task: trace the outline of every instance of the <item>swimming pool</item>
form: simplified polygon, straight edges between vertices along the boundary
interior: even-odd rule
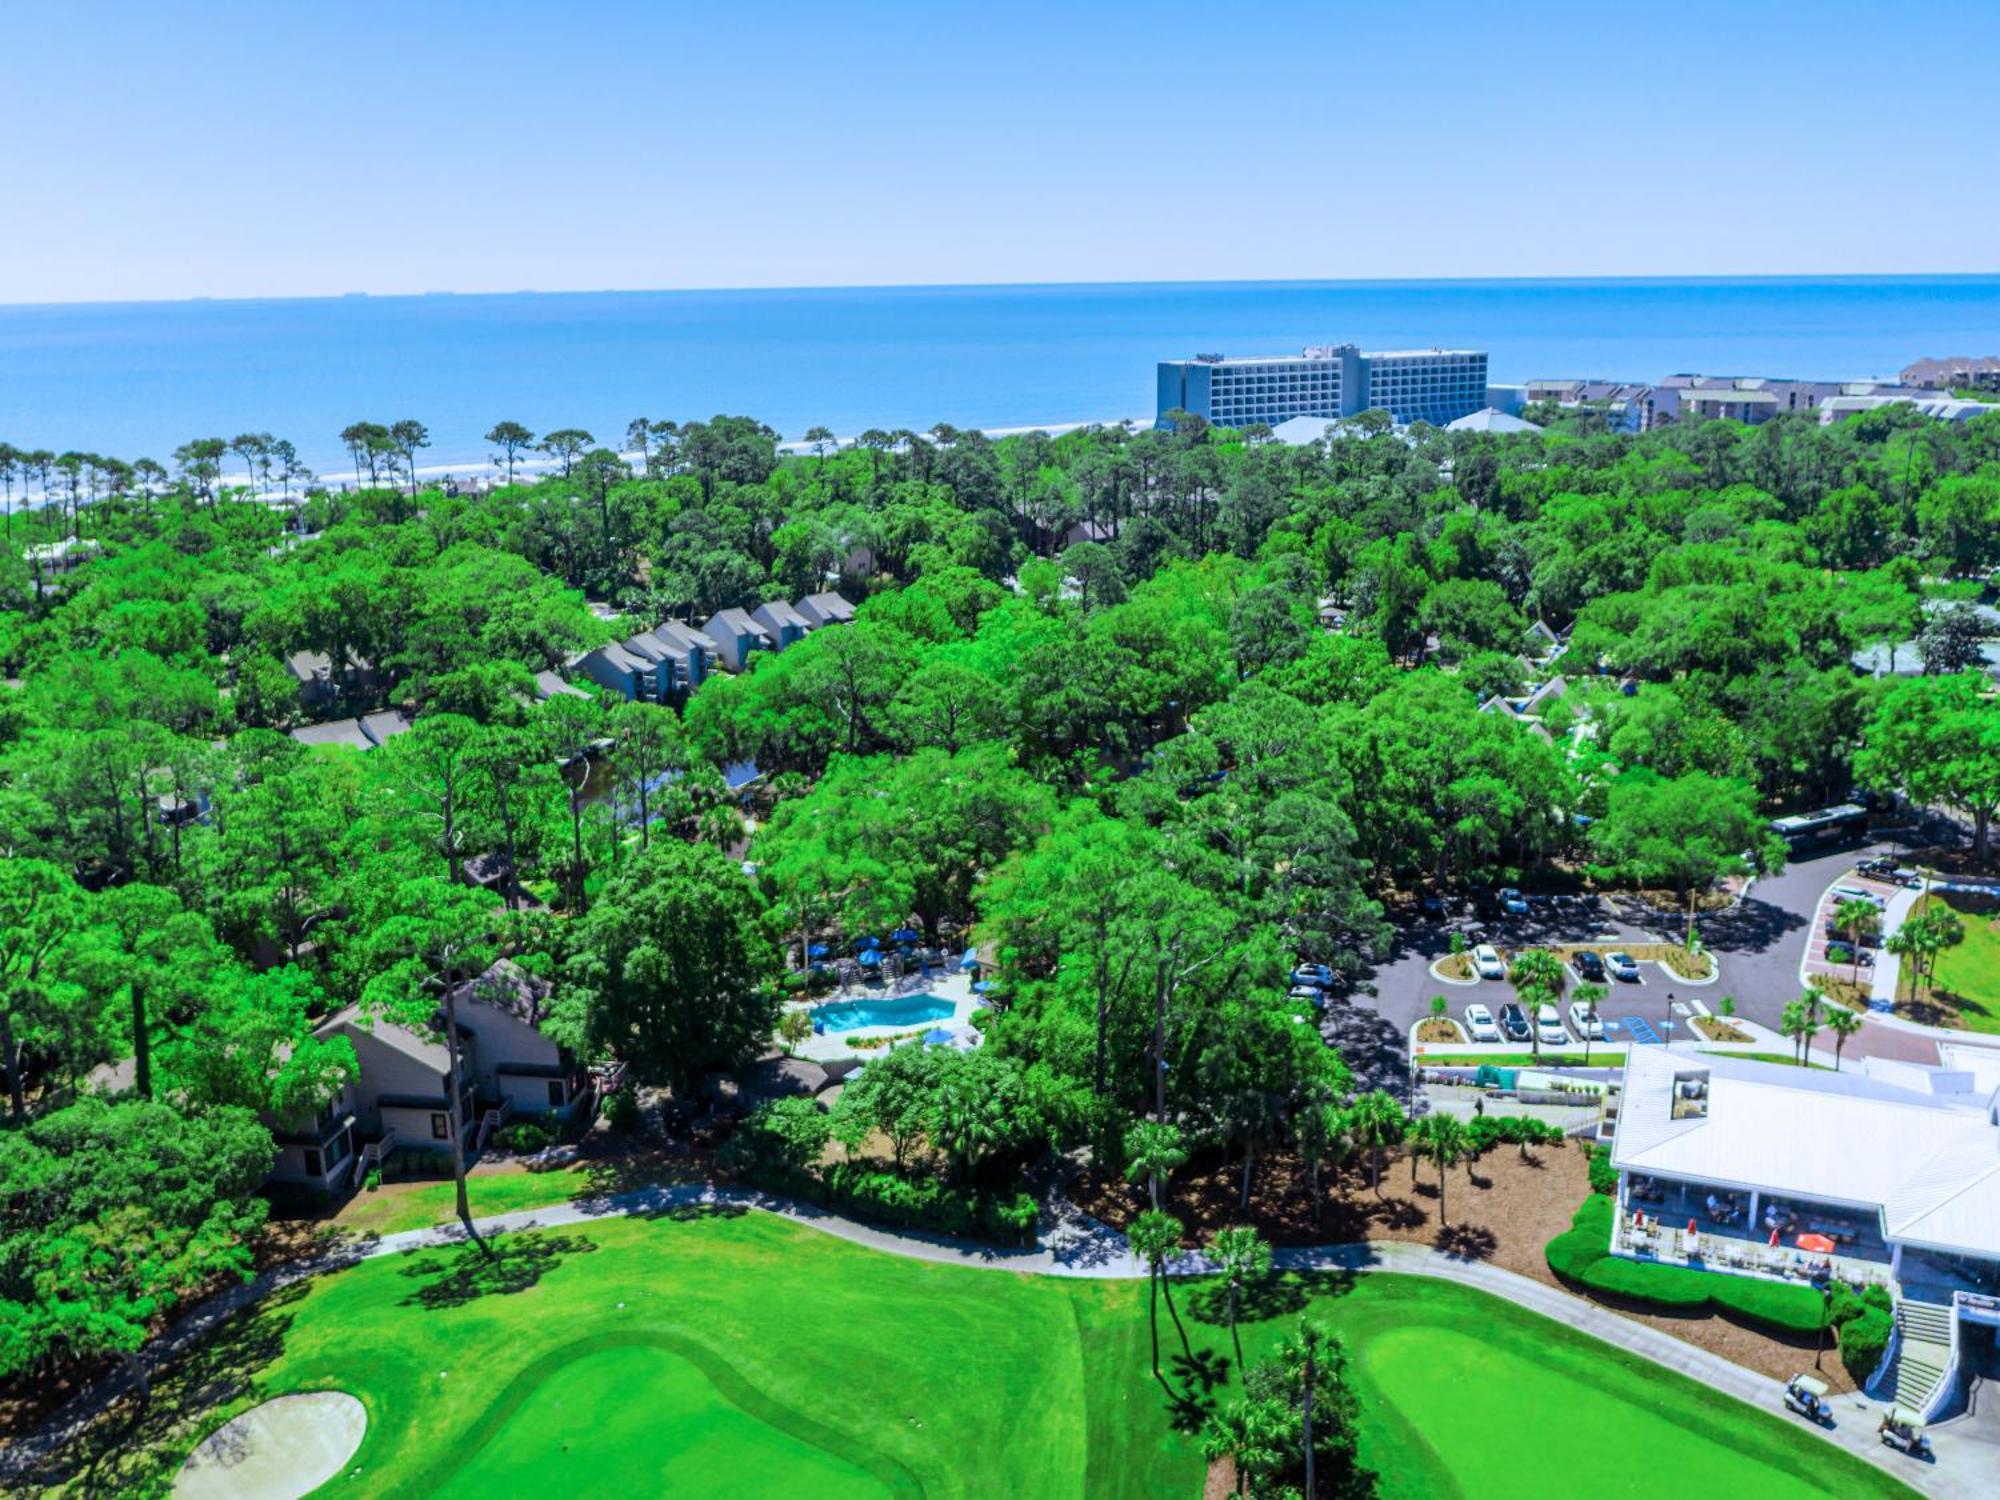
[[[822,1005],[811,1014],[817,1031],[828,1033],[842,1033],[858,1029],[883,1026],[913,1027],[950,1018],[956,1009],[952,1002],[927,993],[893,999],[845,1001]]]

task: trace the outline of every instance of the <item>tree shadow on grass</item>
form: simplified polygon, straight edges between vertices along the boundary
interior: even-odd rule
[[[1314,1295],[1342,1295],[1353,1285],[1354,1276],[1346,1272],[1315,1273],[1310,1279],[1292,1273],[1269,1277],[1245,1285],[1237,1298],[1239,1323],[1249,1324],[1294,1316],[1304,1310]],[[1219,1278],[1203,1282],[1190,1296],[1188,1306],[1193,1319],[1207,1326],[1227,1327],[1229,1303],[1227,1282]]]
[[[258,1376],[282,1355],[292,1315],[277,1310],[304,1297],[309,1287],[303,1281],[271,1292],[253,1311],[225,1320],[212,1335],[153,1372],[151,1399],[141,1407],[130,1393],[119,1396],[80,1434],[44,1462],[23,1474],[8,1476],[7,1484],[19,1481],[24,1487],[7,1493],[42,1493],[64,1484],[79,1497],[117,1497],[163,1489],[203,1430],[217,1425],[211,1414],[256,1392]]]
[[[1179,1354],[1171,1356],[1170,1367],[1173,1378],[1192,1399],[1206,1401],[1210,1393],[1230,1378],[1230,1361],[1224,1354],[1215,1350],[1196,1348],[1191,1356]]]
[[[683,1223],[711,1220],[730,1220],[743,1217],[750,1211],[748,1206],[739,1202],[693,1202],[670,1204],[645,1216],[652,1218],[660,1218]]]
[[[1168,1402],[1169,1424],[1177,1433],[1190,1434],[1199,1433],[1217,1409],[1217,1401],[1211,1392],[1205,1390],[1198,1393],[1183,1389],[1171,1393]],[[1185,1364],[1184,1360],[1176,1357],[1175,1364]]]
[[[634,1147],[622,1151],[585,1155],[568,1162],[550,1163],[551,1167],[572,1166],[584,1180],[577,1198],[607,1197],[699,1180],[702,1176],[700,1166],[689,1154],[655,1147]],[[529,1170],[539,1169],[531,1163]]]
[[[462,1242],[437,1250],[410,1251],[411,1261],[402,1268],[401,1275],[422,1282],[401,1304],[435,1310],[466,1305],[489,1295],[510,1295],[529,1290],[570,1256],[595,1251],[597,1244],[583,1235],[543,1234],[508,1235],[487,1241],[484,1247]]]

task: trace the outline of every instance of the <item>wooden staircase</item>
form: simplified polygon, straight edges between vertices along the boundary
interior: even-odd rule
[[[485,1150],[492,1135],[505,1121],[511,1113],[512,1104],[509,1100],[494,1108],[490,1108],[484,1112],[477,1133],[475,1143],[475,1152],[481,1152]]]
[[[394,1131],[388,1131],[377,1141],[366,1144],[355,1157],[347,1185],[351,1186],[359,1184],[371,1169],[379,1169],[384,1159],[395,1149],[396,1139]]]

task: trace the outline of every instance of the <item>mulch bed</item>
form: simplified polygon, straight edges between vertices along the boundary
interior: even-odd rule
[[[1275,1246],[1390,1240],[1432,1245],[1464,1258],[1482,1260],[1598,1303],[1622,1315],[1778,1381],[1813,1367],[1815,1341],[1810,1337],[1792,1341],[1736,1323],[1716,1312],[1684,1317],[1566,1285],[1549,1270],[1543,1251],[1549,1239],[1564,1231],[1589,1188],[1584,1150],[1573,1144],[1532,1148],[1524,1161],[1515,1146],[1498,1146],[1474,1162],[1457,1165],[1447,1176],[1445,1207],[1451,1223],[1439,1228],[1436,1170],[1428,1161],[1419,1161],[1414,1187],[1408,1157],[1392,1155],[1378,1194],[1370,1187],[1365,1153],[1357,1153],[1338,1174],[1323,1170],[1321,1208],[1315,1222],[1307,1175],[1296,1157],[1278,1156],[1257,1163],[1248,1215],[1241,1211],[1242,1165],[1214,1151],[1198,1154],[1170,1185],[1167,1209],[1183,1222],[1189,1245],[1204,1243],[1217,1228],[1250,1222]],[[1147,1206],[1144,1186],[1087,1174],[1072,1186],[1071,1198],[1086,1212],[1122,1230]],[[1831,1346],[1819,1372],[1837,1393],[1854,1389]]]
[[[1281,1155],[1259,1160],[1253,1173],[1250,1210],[1243,1213],[1241,1158],[1225,1162],[1218,1151],[1199,1154],[1171,1182],[1167,1208],[1187,1226],[1190,1242],[1205,1241],[1218,1227],[1252,1222],[1273,1245],[1307,1245],[1376,1239],[1436,1244],[1439,1236],[1437,1173],[1429,1161],[1420,1161],[1414,1187],[1408,1158],[1392,1155],[1383,1173],[1379,1195],[1370,1185],[1364,1153],[1338,1170],[1323,1169],[1321,1202],[1315,1216],[1308,1173],[1297,1156]],[[1445,1208],[1451,1222],[1446,1232],[1459,1252],[1522,1272],[1542,1262],[1542,1246],[1565,1228],[1588,1186],[1583,1151],[1573,1146],[1532,1148],[1524,1160],[1515,1146],[1501,1146],[1447,1174]],[[1072,1199],[1088,1213],[1122,1230],[1146,1207],[1145,1185],[1087,1175],[1072,1188]]]

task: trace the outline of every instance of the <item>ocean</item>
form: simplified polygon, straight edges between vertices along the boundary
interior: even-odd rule
[[[1365,348],[1484,347],[1496,384],[1547,376],[1653,380],[1678,372],[1838,379],[1891,375],[1917,356],[2000,353],[2000,276],[1909,277],[1123,284],[419,296],[0,307],[0,442],[163,461],[189,438],[261,430],[293,441],[304,461],[329,478],[346,472],[339,431],[353,421],[418,418],[433,434],[428,465],[473,464],[489,456],[481,435],[504,418],[540,431],[577,425],[615,443],[632,417],[685,420],[727,412],[756,416],[793,440],[817,424],[847,437],[872,427],[924,429],[940,421],[989,429],[1153,416],[1154,362],[1204,351],[1283,354],[1309,343],[1352,341]]]

